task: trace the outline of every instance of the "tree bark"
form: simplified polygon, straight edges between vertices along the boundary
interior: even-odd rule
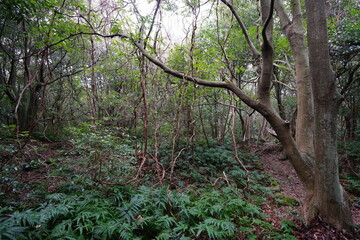
[[[314,137],[314,119],[313,98],[310,71],[308,49],[305,42],[305,30],[303,26],[302,15],[299,0],[291,0],[291,6],[293,19],[291,21],[280,0],[275,2],[275,7],[279,17],[281,26],[290,44],[294,58],[296,74],[297,102],[297,109],[295,133],[296,144],[300,153],[311,169],[314,169],[314,147],[313,143]],[[316,214],[312,202],[314,190],[314,181],[314,176],[310,179],[305,179],[309,183],[303,184],[310,187],[305,189],[307,193],[303,202],[302,214],[306,223],[309,224],[309,222]]]
[[[313,106],[313,100],[308,54],[308,50],[305,41],[305,31],[303,25],[302,17],[299,0],[292,0],[291,2],[293,19],[292,22],[286,13],[280,1],[275,1],[275,7],[279,17],[281,26],[290,43],[290,44],[294,58],[296,72],[297,104],[296,131],[296,142],[301,153],[313,158],[314,154],[313,143],[314,117]]]
[[[331,66],[330,59],[326,23],[325,0],[311,1],[313,0],[306,0],[305,3],[307,14],[308,25],[307,29],[308,35],[309,55],[310,71],[314,101],[315,125],[314,138],[315,162],[315,187],[313,203],[313,207],[316,208],[316,212],[325,221],[341,229],[347,229],[352,221],[348,200],[346,194],[341,185],[339,179],[338,163],[337,144],[336,140],[337,116],[338,111],[341,101],[340,95],[336,92],[336,78]],[[309,215],[307,220],[311,220],[314,216]]]

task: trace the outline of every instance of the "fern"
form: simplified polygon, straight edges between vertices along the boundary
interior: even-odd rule
[[[103,239],[115,239],[120,237],[120,239],[127,240],[131,240],[135,238],[133,234],[134,226],[131,225],[117,220],[118,221],[113,220],[99,225],[94,228],[94,233],[96,237],[96,238]]]
[[[208,236],[206,237],[209,239],[221,239],[226,236],[221,232],[213,226],[205,223],[202,223],[195,227],[195,230],[197,230],[196,237],[200,237],[204,234],[206,235],[202,237]]]
[[[120,217],[121,219],[125,219],[128,224],[130,224],[135,221],[141,209],[144,204],[144,200],[143,196],[139,195],[135,195],[130,201],[129,203],[124,203],[124,206],[119,208],[116,208],[120,211],[121,211]]]
[[[18,239],[16,238],[24,237],[23,233],[28,229],[25,227],[19,226],[16,221],[15,217],[11,217],[7,219],[2,218],[1,220],[0,218],[0,239],[7,238],[13,240]]]
[[[174,218],[167,215],[164,215],[157,219],[157,220],[155,224],[162,228],[163,229],[172,229],[170,228],[176,224],[176,220]]]
[[[235,234],[235,225],[231,222],[227,220],[222,220],[211,218],[207,218],[201,223],[197,226],[194,228],[197,230],[197,234],[195,235],[199,236],[204,233],[211,239],[227,239]]]
[[[27,210],[23,212],[17,212],[13,213],[12,218],[14,219],[14,223],[20,226],[27,227],[34,227],[38,224],[40,224],[42,223],[40,219],[41,216],[32,210]]]
[[[64,204],[57,204],[55,205],[51,203],[49,205],[42,209],[41,210],[39,213],[39,221],[42,223],[46,222],[55,221],[64,217],[68,214],[70,213],[73,208],[73,206],[72,205]]]
[[[51,229],[50,233],[47,238],[48,239],[77,239],[76,236],[76,234],[72,226],[72,221],[71,219],[67,219],[58,223],[55,227]]]
[[[80,212],[73,221],[75,224],[77,232],[78,230],[81,236],[88,232],[92,232],[94,228],[94,224],[92,220],[93,216],[93,214],[94,213],[90,212],[82,211],[84,212]]]
[[[164,231],[160,233],[155,239],[156,240],[166,240],[171,239],[172,235],[170,231]]]
[[[12,239],[101,239],[105,240],[110,239],[132,240],[139,239],[167,239],[176,240],[181,239],[185,240],[192,239],[234,239],[238,230],[248,237],[255,233],[257,229],[273,239],[290,236],[291,230],[290,224],[285,221],[280,230],[276,229],[265,220],[265,215],[261,213],[261,208],[240,198],[233,193],[236,189],[225,188],[218,190],[211,188],[189,188],[188,192],[168,191],[166,186],[156,187],[140,186],[137,191],[128,186],[124,187],[109,188],[108,199],[99,191],[87,191],[80,195],[52,194],[47,197],[48,202],[36,209],[19,212],[15,212],[7,218],[0,220],[0,238]]]
[[[143,229],[149,226],[154,222],[156,221],[156,217],[152,216],[147,216],[143,217],[139,217],[138,222],[137,220],[137,225],[142,229]]]
[[[111,191],[111,194],[109,198],[110,201],[116,204],[119,204],[125,201],[125,195],[122,190],[122,189],[117,188],[113,188],[108,191]]]
[[[66,194],[62,193],[52,193],[54,194],[47,195],[45,198],[45,199],[56,202],[60,202],[64,200],[67,196]]]
[[[235,231],[235,224],[230,221],[226,220],[221,220],[213,218],[209,218],[205,220],[204,223],[215,226],[219,229],[226,231],[230,234],[233,234]]]

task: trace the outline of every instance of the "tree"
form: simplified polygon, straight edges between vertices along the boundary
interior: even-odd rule
[[[49,86],[61,79],[65,79],[72,76],[81,71],[74,62],[70,63],[67,50],[73,46],[67,41],[69,33],[74,31],[78,31],[79,24],[74,23],[69,16],[83,7],[76,1],[69,3],[62,1],[20,1],[4,1],[0,2],[0,23],[1,27],[0,36],[1,40],[0,47],[0,89],[1,87],[0,97],[4,96],[11,107],[11,112],[7,120],[8,124],[17,124],[17,130],[28,131],[32,132],[39,122],[44,120],[46,105],[48,101],[46,93]]]
[[[308,26],[307,30],[308,34],[310,71],[314,100],[315,125],[314,138],[315,162],[315,187],[313,204],[316,212],[327,221],[340,228],[344,226],[351,221],[351,214],[347,197],[339,181],[337,147],[336,142],[337,114],[342,98],[337,92],[336,87],[336,78],[331,66],[327,32],[326,23],[325,0],[319,1],[311,1],[307,0],[305,3],[308,17]]]
[[[146,51],[141,43],[132,37],[122,34],[114,34],[108,37],[118,36],[130,39],[135,46],[141,51],[144,56],[167,73],[179,78],[187,80],[199,85],[226,89],[232,92],[246,104],[263,115],[273,128],[284,149],[306,190],[306,198],[304,202],[303,212],[304,220],[308,224],[319,216],[329,223],[339,228],[347,229],[352,220],[346,195],[340,184],[339,179],[336,144],[336,118],[341,99],[336,92],[335,76],[331,69],[326,26],[325,0],[313,1],[306,1],[309,55],[308,56],[305,42],[301,10],[299,1],[292,1],[292,9],[293,21],[289,20],[283,7],[277,3],[277,9],[284,29],[291,44],[296,66],[296,71],[298,95],[298,118],[296,140],[292,135],[289,121],[282,119],[272,105],[270,94],[273,72],[274,50],[272,44],[272,35],[274,0],[261,0],[261,9],[263,24],[261,54],[256,48],[249,37],[247,30],[233,4],[225,0],[221,0],[230,10],[240,26],[256,63],[257,71],[259,75],[257,85],[258,97],[254,98],[249,96],[229,79],[225,81],[211,81],[188,75],[172,69]]]

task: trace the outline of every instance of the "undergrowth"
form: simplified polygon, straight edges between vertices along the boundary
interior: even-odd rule
[[[135,158],[130,137],[116,131],[96,130],[90,125],[84,125],[79,128],[69,128],[73,135],[72,148],[57,149],[55,155],[45,161],[34,157],[28,168],[24,169],[24,163],[9,162],[4,168],[4,175],[1,180],[9,185],[3,189],[22,191],[17,181],[16,177],[24,172],[43,177],[46,168],[45,178],[40,184],[26,185],[31,191],[23,199],[33,204],[26,204],[5,199],[0,202],[0,239],[129,239],[133,240],[140,239],[255,239],[259,238],[284,239],[295,239],[292,234],[296,226],[290,221],[284,221],[278,229],[270,223],[270,217],[262,213],[261,208],[271,191],[266,187],[271,185],[270,177],[263,173],[257,157],[246,151],[239,151],[239,158],[245,164],[246,170],[234,159],[231,142],[221,145],[213,144],[209,146],[197,143],[192,147],[179,145],[175,150],[176,155],[183,147],[187,149],[177,158],[173,180],[169,184],[169,170],[172,165],[168,146],[161,146],[158,156],[167,174],[163,184],[158,182],[156,175],[156,167],[153,163],[145,166],[137,180],[124,186],[111,186],[99,184],[100,180],[123,183],[135,176],[139,161]],[[42,151],[49,151],[45,146],[34,145],[26,151],[26,157],[42,156]],[[250,173],[247,183],[246,169]]]
[[[111,187],[104,191],[93,190],[77,194],[54,193],[47,196],[47,201],[36,208],[23,211],[17,211],[7,214],[11,209],[3,208],[0,226],[0,236],[4,239],[122,239],[126,240],[149,239],[240,239],[239,235],[246,239],[255,239],[259,233],[281,239],[292,239],[291,233],[294,226],[287,223],[286,231],[277,229],[266,221],[266,215],[261,213],[261,207],[235,196],[232,189],[225,187],[219,191],[213,188],[195,189],[190,189],[186,192],[174,190],[167,190],[166,186],[149,187],[144,185],[137,188],[131,186],[117,187]]]
[[[345,143],[346,142],[340,142],[339,147],[340,153],[343,157],[343,161],[344,163],[342,169],[346,171],[342,171],[340,176],[344,181],[344,185],[347,191],[356,195],[360,195],[360,177],[359,173],[360,167],[360,128],[355,131],[354,139]],[[360,203],[360,198],[354,200]]]

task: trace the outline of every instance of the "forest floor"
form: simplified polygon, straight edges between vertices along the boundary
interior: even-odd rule
[[[297,225],[294,235],[299,239],[354,239],[341,232],[334,229],[319,221],[308,227],[304,226],[298,216],[301,208],[301,202],[305,196],[305,192],[292,166],[285,156],[280,145],[276,144],[267,143],[260,145],[252,144],[247,146],[246,148],[259,156],[262,162],[264,170],[277,180],[278,184],[273,187],[278,192],[277,194],[290,197],[289,199],[294,199],[300,204],[294,204],[294,206],[285,206],[280,204],[276,204],[276,200],[270,198],[263,206],[263,210],[271,219],[273,226],[279,226],[284,218],[291,220]],[[55,192],[61,183],[69,181],[69,179],[65,179],[61,177],[52,176],[53,180],[48,178],[49,173],[52,169],[47,163],[43,166],[34,170],[23,169],[16,178],[20,182],[25,183],[31,186],[42,184],[44,185],[44,190],[49,193]],[[60,157],[59,150],[72,150],[72,145],[65,143],[43,143],[38,142],[30,144],[37,147],[44,145],[43,151],[36,151],[37,155],[44,163]],[[360,206],[353,203],[352,211],[354,223],[360,227]],[[31,189],[24,189],[18,192],[18,195],[14,197],[21,201],[29,201],[26,197]]]
[[[266,143],[260,146],[251,145],[250,150],[259,156],[263,164],[264,170],[271,174],[279,183],[280,187],[280,194],[296,199],[300,204],[305,196],[305,191],[296,173],[289,160],[287,160],[285,155],[281,146],[277,144]],[[298,219],[290,219],[298,224],[296,233],[295,231],[295,236],[299,239],[350,239],[343,234],[343,233],[336,230],[319,221],[315,223],[311,226],[307,227]],[[352,212],[354,224],[360,227],[360,206],[357,204],[352,204]],[[292,210],[300,213],[301,204]],[[277,211],[276,206],[272,206],[271,212]]]

